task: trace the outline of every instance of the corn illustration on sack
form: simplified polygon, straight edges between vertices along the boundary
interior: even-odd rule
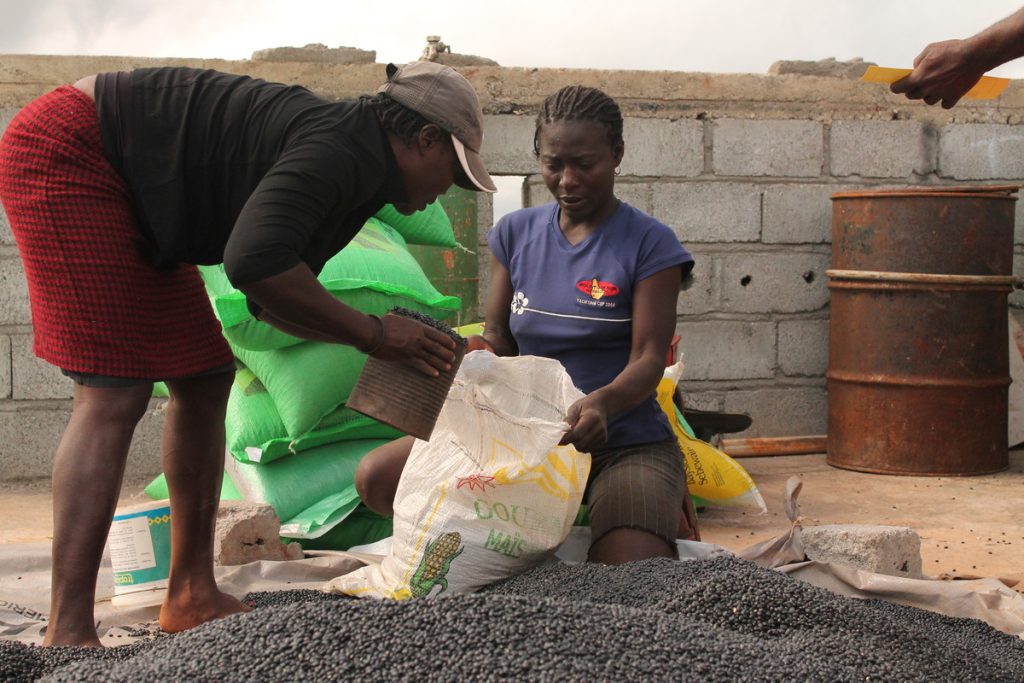
[[[691,494],[702,499],[711,505],[745,505],[758,508],[762,512],[767,512],[767,507],[754,481],[742,466],[727,454],[711,445],[694,437],[672,399],[682,370],[681,362],[667,368],[657,390],[657,401],[666,415],[680,446],[686,464],[688,489]]]
[[[590,456],[558,444],[567,427],[562,420],[568,407],[582,396],[558,361],[531,356],[500,358],[485,351],[473,351],[464,358],[429,442],[416,440],[396,490],[392,551],[379,565],[370,565],[331,580],[325,590],[361,597],[404,599],[469,592],[533,567],[550,557],[567,537],[580,504],[590,470]]]

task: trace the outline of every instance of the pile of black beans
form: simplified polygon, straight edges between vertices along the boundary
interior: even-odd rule
[[[0,668],[5,680],[79,682],[202,681],[219,682],[364,680],[369,681],[665,681],[1024,681],[1024,640],[1000,632],[979,621],[952,618],[884,602],[845,598],[733,557],[702,561],[653,560],[618,566],[548,564],[471,595],[445,596],[402,602],[358,600],[306,590],[251,594],[245,598],[255,611],[211,622],[188,632],[101,652],[65,648],[52,650],[0,642]]]
[[[447,324],[428,315],[410,310],[402,307],[394,307],[389,310],[389,314],[393,314],[414,319],[439,331],[449,336],[458,344],[464,346],[468,343],[466,339]]]

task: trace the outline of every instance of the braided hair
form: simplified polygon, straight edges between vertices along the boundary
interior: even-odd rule
[[[367,99],[373,108],[383,128],[399,137],[407,145],[412,144],[423,127],[432,124],[424,116],[394,100],[387,93],[379,93]]]
[[[610,97],[598,89],[580,85],[565,86],[545,99],[536,120],[534,140],[534,154],[539,157],[540,147],[540,131],[543,125],[559,121],[590,121],[604,126],[607,130],[609,142],[613,147],[623,141],[623,118],[618,104]]]

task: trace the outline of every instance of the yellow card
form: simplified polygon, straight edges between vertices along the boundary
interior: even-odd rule
[[[1010,79],[997,77],[983,76],[977,84],[963,96],[969,99],[996,99],[1009,84]],[[870,66],[861,78],[866,82],[890,84],[897,81],[912,73],[912,69]]]

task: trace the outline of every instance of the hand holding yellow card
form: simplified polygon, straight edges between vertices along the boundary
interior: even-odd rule
[[[983,76],[963,97],[971,99],[994,99],[998,97],[1011,81],[1005,78]],[[876,83],[891,84],[903,78],[911,73],[913,69],[881,67],[871,65],[862,77],[862,81]]]

